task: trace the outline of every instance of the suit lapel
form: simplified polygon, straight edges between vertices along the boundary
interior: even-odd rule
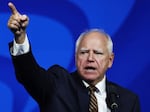
[[[89,100],[88,89],[87,91],[86,87],[81,88],[83,87],[79,87],[77,91],[78,99],[80,110],[80,112],[88,112],[88,108]]]
[[[110,82],[108,80],[106,80],[106,92],[107,92],[107,98],[106,98],[106,102],[109,109],[111,109],[111,112],[120,112],[120,106],[119,105],[120,103],[119,103],[119,97],[120,97],[117,87],[114,85],[114,83]],[[112,102],[112,100],[115,100],[115,102],[117,103],[118,106],[118,108],[116,108],[116,110],[114,111],[113,109],[111,109],[111,106],[113,102]],[[114,98],[112,98],[112,94],[115,94]],[[114,99],[115,98],[115,99]]]
[[[79,107],[79,112],[88,112],[89,99],[88,90],[83,83],[81,78],[79,76],[77,72],[74,72],[73,74],[76,84],[77,99],[77,100]]]

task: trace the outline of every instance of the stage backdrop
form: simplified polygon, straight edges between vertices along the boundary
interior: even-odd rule
[[[55,64],[59,64],[71,71],[75,70],[74,57],[74,45],[76,40],[80,33],[90,28],[101,28],[111,35],[114,45],[115,58],[113,66],[106,75],[111,80],[129,89],[138,94],[140,99],[142,112],[149,112],[150,78],[150,21],[150,0],[10,0],[14,3],[21,14],[27,14],[30,18],[30,22],[27,30],[27,34],[30,40],[32,45],[33,53],[38,63],[46,69],[51,65]],[[39,112],[37,104],[28,94],[24,89],[16,80],[14,71],[10,55],[9,56],[8,44],[13,38],[12,34],[7,27],[7,22],[11,13],[7,5],[8,0],[0,0],[0,112]]]

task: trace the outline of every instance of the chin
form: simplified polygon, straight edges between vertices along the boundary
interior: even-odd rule
[[[87,73],[83,72],[82,71],[81,76],[83,79],[84,80],[89,81],[93,81],[97,79],[98,78],[98,74],[96,73],[89,73],[85,72]]]
[[[86,81],[90,82],[93,81],[94,81],[98,78],[91,76],[86,77],[88,76],[84,77],[83,77]]]

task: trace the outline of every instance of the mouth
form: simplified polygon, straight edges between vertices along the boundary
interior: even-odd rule
[[[84,69],[89,72],[92,72],[96,70],[96,67],[90,66],[86,66]]]

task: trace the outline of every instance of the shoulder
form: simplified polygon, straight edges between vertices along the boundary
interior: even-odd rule
[[[135,98],[133,99],[137,98],[137,94],[133,92],[133,91],[129,89],[119,85],[113,82],[107,81],[107,87],[108,91],[112,91],[116,93],[120,96],[124,96],[124,98]]]
[[[65,68],[59,65],[55,64],[56,65],[52,65],[49,69],[48,67],[47,74],[52,74],[50,75],[56,76],[56,78],[68,76],[70,75],[69,71]]]
[[[125,111],[125,110],[129,112],[129,111],[140,112],[140,103],[138,95],[130,90],[115,83],[111,82],[108,82],[107,80],[106,84],[107,94],[108,96],[106,102],[107,100],[108,106],[108,107],[113,108],[111,107],[114,101],[117,103],[121,111]]]
[[[56,65],[51,65],[53,66],[49,67],[47,71],[52,72],[61,72],[59,71],[63,72],[61,71],[68,72],[65,68],[57,64],[54,64]]]

